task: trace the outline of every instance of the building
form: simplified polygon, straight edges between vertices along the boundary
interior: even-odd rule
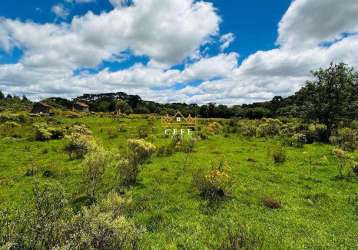
[[[53,107],[50,105],[46,103],[42,102],[38,102],[34,104],[32,109],[31,113],[38,114],[50,114],[50,112]]]
[[[77,102],[74,103],[73,107],[73,111],[85,112],[89,112],[89,107],[86,103],[77,101]]]

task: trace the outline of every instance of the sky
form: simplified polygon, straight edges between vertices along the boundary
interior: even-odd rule
[[[270,100],[275,96],[290,96],[312,78],[311,71],[334,63],[343,62],[358,69],[358,0],[352,0],[250,0],[49,0],[12,0],[0,2],[0,90],[14,95],[25,95],[34,100],[38,100],[52,96],[72,98],[85,93],[123,92],[140,95],[143,99],[160,102],[213,103],[232,105]]]

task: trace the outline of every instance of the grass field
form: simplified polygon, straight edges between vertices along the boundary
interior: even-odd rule
[[[132,200],[129,215],[144,232],[139,244],[140,249],[220,249],[233,231],[240,227],[244,228],[240,234],[243,240],[259,241],[263,249],[358,249],[358,178],[352,176],[342,178],[338,177],[338,162],[332,155],[333,146],[325,144],[307,144],[304,148],[284,147],[288,158],[283,164],[275,164],[270,153],[281,142],[274,138],[248,138],[235,133],[221,133],[211,136],[206,140],[198,140],[192,153],[177,152],[172,155],[163,157],[155,156],[142,168],[137,184],[131,187],[118,187],[115,169],[110,167],[105,172],[104,179],[99,192],[100,198],[113,189]],[[22,206],[32,199],[32,185],[36,180],[60,183],[65,189],[67,198],[74,209],[78,209],[85,194],[82,178],[83,167],[80,160],[70,160],[64,149],[68,140],[35,141],[33,138],[0,138],[0,207]],[[56,117],[58,124],[69,126],[75,123],[85,124],[92,131],[97,142],[102,145],[109,151],[126,153],[127,139],[138,137],[138,128],[148,124],[146,117],[136,116],[118,119],[89,116],[75,119]],[[211,163],[221,159],[226,161],[233,179],[233,185],[228,197],[213,201],[203,199],[192,184],[193,175],[197,169],[210,169]],[[157,146],[168,143],[171,139],[165,137],[158,118],[147,139]],[[270,209],[262,203],[267,198],[279,201],[282,207],[278,209]],[[35,174],[27,177],[26,172],[33,169]],[[30,125],[24,125],[23,131],[30,130]],[[358,155],[356,150],[351,156],[357,159]]]

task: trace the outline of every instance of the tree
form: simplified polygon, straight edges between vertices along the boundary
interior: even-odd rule
[[[23,95],[22,97],[22,101],[27,102],[30,100],[25,96],[27,95]]]
[[[328,140],[334,129],[336,129],[338,122],[344,120],[350,120],[357,117],[358,97],[358,72],[355,72],[354,69],[349,67],[343,63],[338,64],[332,64],[326,69],[322,69],[312,72],[315,79],[311,81],[306,82],[306,84],[297,94],[303,105],[304,111],[304,115],[307,120],[315,121],[327,125],[327,134],[325,139]]]
[[[5,99],[5,96],[1,90],[0,93],[0,100]]]
[[[133,113],[133,111],[129,104],[126,101],[122,100],[118,100],[116,103],[116,111],[119,115],[119,113],[129,114]]]
[[[279,109],[281,108],[283,104],[283,100],[285,100],[280,96],[276,96],[271,100],[270,105],[270,107],[273,114],[274,115],[276,115],[278,110]]]

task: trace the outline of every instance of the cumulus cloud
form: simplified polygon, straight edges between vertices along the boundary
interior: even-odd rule
[[[71,64],[76,62],[78,67],[85,66],[91,66],[129,49],[136,55],[145,55],[160,63],[174,64],[179,63],[184,59],[192,54],[213,35],[217,33],[220,19],[216,13],[212,4],[204,2],[192,2],[192,0],[136,0],[133,6],[127,8],[117,9],[107,13],[96,15],[91,12],[81,17],[75,17],[69,25],[62,24],[58,25],[50,24],[37,24],[6,19],[1,21],[0,25],[2,29],[1,43],[5,49],[9,47],[8,43],[12,42],[13,46],[26,47],[27,54],[34,55],[42,60],[52,60],[47,56],[54,57],[62,55],[70,56],[69,60]],[[56,9],[59,16],[67,16]],[[85,57],[85,54],[93,54]],[[203,18],[207,21],[202,22]]]
[[[305,48],[319,45],[322,41],[333,41],[341,38],[343,33],[356,32],[358,31],[358,1],[354,0],[336,1],[338,0],[295,0],[292,3],[279,24],[279,35],[277,43],[283,47],[291,49]]]
[[[230,33],[219,36],[219,25],[221,20],[212,4],[203,1],[181,0],[133,0],[130,5],[122,5],[127,1],[116,1],[112,11],[97,15],[90,12],[83,16],[74,18],[70,23],[54,24],[40,24],[0,18],[0,47],[7,52],[18,46],[24,54],[17,64],[0,64],[0,89],[19,94],[24,93],[36,98],[52,95],[71,97],[84,93],[120,91],[141,95],[143,98],[161,102],[176,102],[201,103],[212,102],[228,104],[237,104],[269,100],[276,95],[286,96],[295,92],[311,77],[310,70],[327,66],[331,62],[344,62],[358,68],[358,59],[355,55],[358,48],[358,19],[354,13],[358,13],[356,0],[347,0],[344,4],[331,0],[294,0],[279,24],[277,43],[278,47],[272,50],[255,52],[238,65],[238,53],[224,53],[235,37]],[[138,63],[126,69],[113,71],[109,68],[102,69],[97,73],[91,73],[83,70],[78,74],[73,74],[75,70],[86,68],[95,68],[106,60],[115,61],[128,51],[135,56],[148,56],[149,64]],[[203,57],[201,47],[213,45],[212,40],[220,42],[221,54]],[[178,90],[177,83],[184,87]],[[173,67],[183,63],[182,67]]]

